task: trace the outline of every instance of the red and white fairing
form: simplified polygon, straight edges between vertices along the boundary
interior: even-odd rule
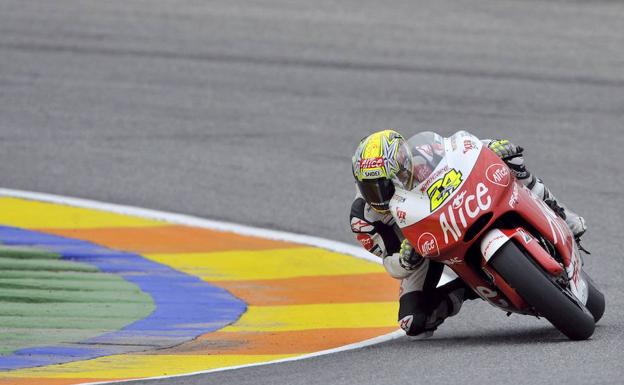
[[[570,279],[570,289],[583,304],[587,302],[587,286],[580,273],[581,263],[578,250],[568,227],[547,205],[516,180],[505,163],[476,137],[463,130],[443,140],[444,156],[429,177],[409,191],[397,188],[390,204],[391,212],[404,235],[422,256],[447,265],[482,297],[494,305],[513,312],[530,313],[525,302],[504,281],[493,269],[488,268],[488,261],[501,246],[513,239],[525,248],[539,265],[555,277],[565,272]],[[496,228],[496,220],[512,212],[520,219],[517,228]],[[562,259],[563,266],[548,253],[532,235],[537,233],[553,245]],[[466,259],[475,257],[480,259],[481,271],[476,270]],[[444,177],[448,175],[462,176],[445,182]],[[434,184],[441,187],[434,191],[430,188]],[[435,199],[437,208],[431,203]]]

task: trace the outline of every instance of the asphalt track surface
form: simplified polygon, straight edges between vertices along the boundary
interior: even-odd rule
[[[57,1],[0,0],[0,183],[5,187],[54,193],[191,214],[352,242],[346,218],[354,189],[350,177],[350,157],[358,140],[373,129],[394,126],[407,134],[431,128],[445,135],[466,128],[481,137],[507,137],[524,146],[529,165],[564,201],[586,217],[590,225],[585,244],[593,252],[585,266],[607,294],[607,311],[590,342],[569,342],[544,321],[518,316],[509,317],[482,302],[469,302],[429,340],[414,342],[402,339],[366,348],[303,361],[144,383],[191,384],[394,384],[398,383],[597,384],[621,383],[624,342],[621,251],[624,125],[624,4],[616,1],[438,1],[432,2],[314,1]]]

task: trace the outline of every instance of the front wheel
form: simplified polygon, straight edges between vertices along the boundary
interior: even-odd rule
[[[596,324],[602,317],[604,313],[605,309],[605,299],[603,294],[595,283],[588,274],[584,271],[582,271],[583,277],[587,283],[588,289],[588,297],[586,305],[587,309],[591,312],[594,318]]]
[[[573,340],[583,340],[588,338],[593,334],[595,327],[594,316],[570,293],[566,293],[564,288],[560,287],[552,278],[533,262],[530,256],[526,255],[524,251],[513,242],[508,242],[499,249],[490,261],[490,264],[517,293],[540,315],[544,317],[549,321],[560,331],[569,338]]]

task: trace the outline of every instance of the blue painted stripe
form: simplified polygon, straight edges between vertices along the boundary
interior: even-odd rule
[[[94,358],[102,356],[132,352],[172,346],[192,339],[202,334],[217,330],[237,320],[246,309],[246,304],[223,289],[210,285],[198,278],[175,270],[169,267],[149,260],[137,254],[113,250],[85,241],[11,227],[0,226],[0,242],[9,245],[19,245],[30,246],[58,253],[65,259],[90,264],[99,268],[102,272],[116,274],[137,286],[153,298],[156,308],[149,316],[128,325],[122,329],[98,336],[82,342],[21,349],[10,355],[0,357],[0,370],[6,370],[61,363]]]

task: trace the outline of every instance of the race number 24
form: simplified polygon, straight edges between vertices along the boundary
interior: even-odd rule
[[[428,188],[427,193],[430,200],[430,208],[431,212],[437,209],[451,194],[454,191],[461,185],[462,179],[462,173],[454,169],[451,169],[441,178],[436,181]]]

